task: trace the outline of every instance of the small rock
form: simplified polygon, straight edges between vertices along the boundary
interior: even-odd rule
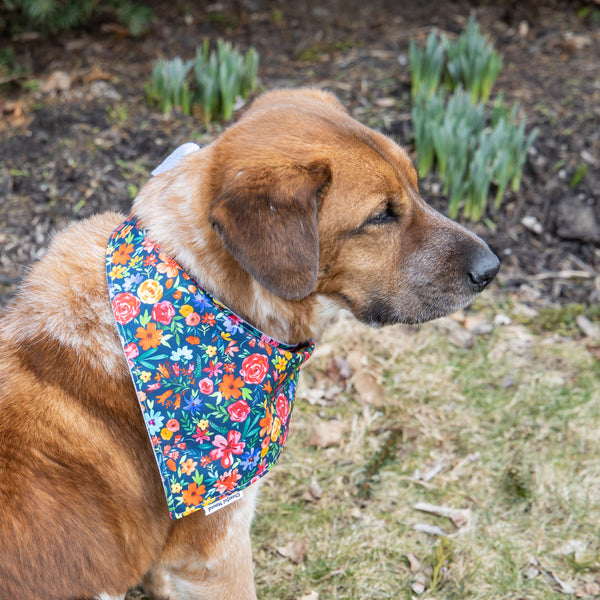
[[[511,325],[512,321],[510,317],[509,318],[506,314],[500,313],[499,313],[494,316],[493,321],[493,325],[496,326],[507,326]]]
[[[600,338],[600,327],[596,324],[591,322],[588,318],[583,315],[576,316],[576,322],[579,328],[585,336],[594,339]]]
[[[527,229],[531,231],[537,235],[540,235],[543,231],[543,226],[536,217],[532,216],[526,216],[521,220],[521,224]]]
[[[315,481],[313,479],[309,485],[309,486],[308,490],[310,495],[313,499],[317,500],[321,498],[323,493],[321,488],[319,484]]]

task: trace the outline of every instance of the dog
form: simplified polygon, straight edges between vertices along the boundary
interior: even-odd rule
[[[150,438],[139,405],[145,395],[135,388],[117,323],[130,317],[113,311],[106,271],[123,265],[129,237],[117,238],[115,253],[107,258],[107,244],[113,235],[126,236],[125,215],[109,212],[76,223],[55,236],[44,257],[31,269],[0,321],[0,600],[118,599],[138,583],[156,600],[256,599],[249,532],[259,481],[246,487],[243,497],[210,514],[197,509],[180,518],[171,519],[153,445],[160,434]],[[258,333],[252,347],[282,352],[275,341],[306,349],[339,309],[346,309],[362,322],[375,327],[397,323],[419,323],[452,313],[467,304],[493,280],[500,261],[482,239],[429,207],[419,195],[417,174],[406,152],[385,136],[356,122],[332,93],[309,88],[271,91],[259,96],[232,125],[208,145],[184,156],[176,165],[149,179],[133,203],[132,215],[146,234],[144,244],[159,247],[168,278],[170,267],[192,293],[201,288]],[[221,442],[206,461],[230,467],[238,437]],[[158,332],[155,321],[147,340],[129,347],[134,352],[154,352]],[[273,438],[275,412],[267,413],[272,421],[260,454]],[[128,306],[151,318],[135,298]],[[230,388],[251,377],[248,366]],[[168,352],[177,352],[172,329]],[[125,285],[115,272],[114,286]],[[213,339],[229,340],[227,331]],[[171,467],[186,470],[174,459]]]

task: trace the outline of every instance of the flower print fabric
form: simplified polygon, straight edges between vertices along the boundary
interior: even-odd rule
[[[312,352],[314,345],[310,342],[297,346],[286,345],[269,338],[234,314],[205,291],[150,239],[131,217],[114,231],[107,246],[106,264],[109,293],[115,319],[147,429],[161,475],[171,517],[176,519],[224,499],[254,483],[270,470],[280,454],[287,436],[299,368]]]

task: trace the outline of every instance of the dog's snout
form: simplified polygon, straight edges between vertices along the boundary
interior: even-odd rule
[[[498,257],[490,250],[486,247],[484,251],[478,252],[472,259],[468,273],[471,283],[475,292],[479,293],[489,285],[498,272],[500,264]]]

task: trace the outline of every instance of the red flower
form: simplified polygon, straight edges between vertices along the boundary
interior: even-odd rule
[[[237,422],[244,422],[250,412],[250,408],[245,400],[242,399],[226,407],[232,421]]]
[[[289,402],[287,398],[284,394],[279,394],[276,400],[276,411],[277,415],[282,423],[285,423],[289,415],[290,410],[289,407]]]
[[[222,474],[219,479],[215,484],[215,486],[219,494],[223,494],[228,491],[232,491],[236,487],[237,483],[242,477],[238,472],[237,467],[231,471],[228,471]]]
[[[140,301],[136,296],[129,292],[124,292],[116,294],[112,301],[112,306],[116,321],[120,324],[124,325],[128,323],[138,315],[140,311]]]
[[[161,301],[154,305],[152,311],[151,316],[153,320],[165,325],[169,325],[172,319],[175,315],[175,310],[171,302],[167,301]]]
[[[244,379],[245,383],[252,384],[260,384],[263,380],[267,373],[269,368],[269,363],[267,357],[261,354],[255,353],[243,359],[241,371],[240,372]]]
[[[209,454],[212,461],[220,458],[222,467],[226,469],[230,467],[233,463],[233,454],[239,455],[243,452],[246,442],[240,441],[241,433],[230,429],[226,439],[221,435],[216,435],[212,442],[215,447]]]

